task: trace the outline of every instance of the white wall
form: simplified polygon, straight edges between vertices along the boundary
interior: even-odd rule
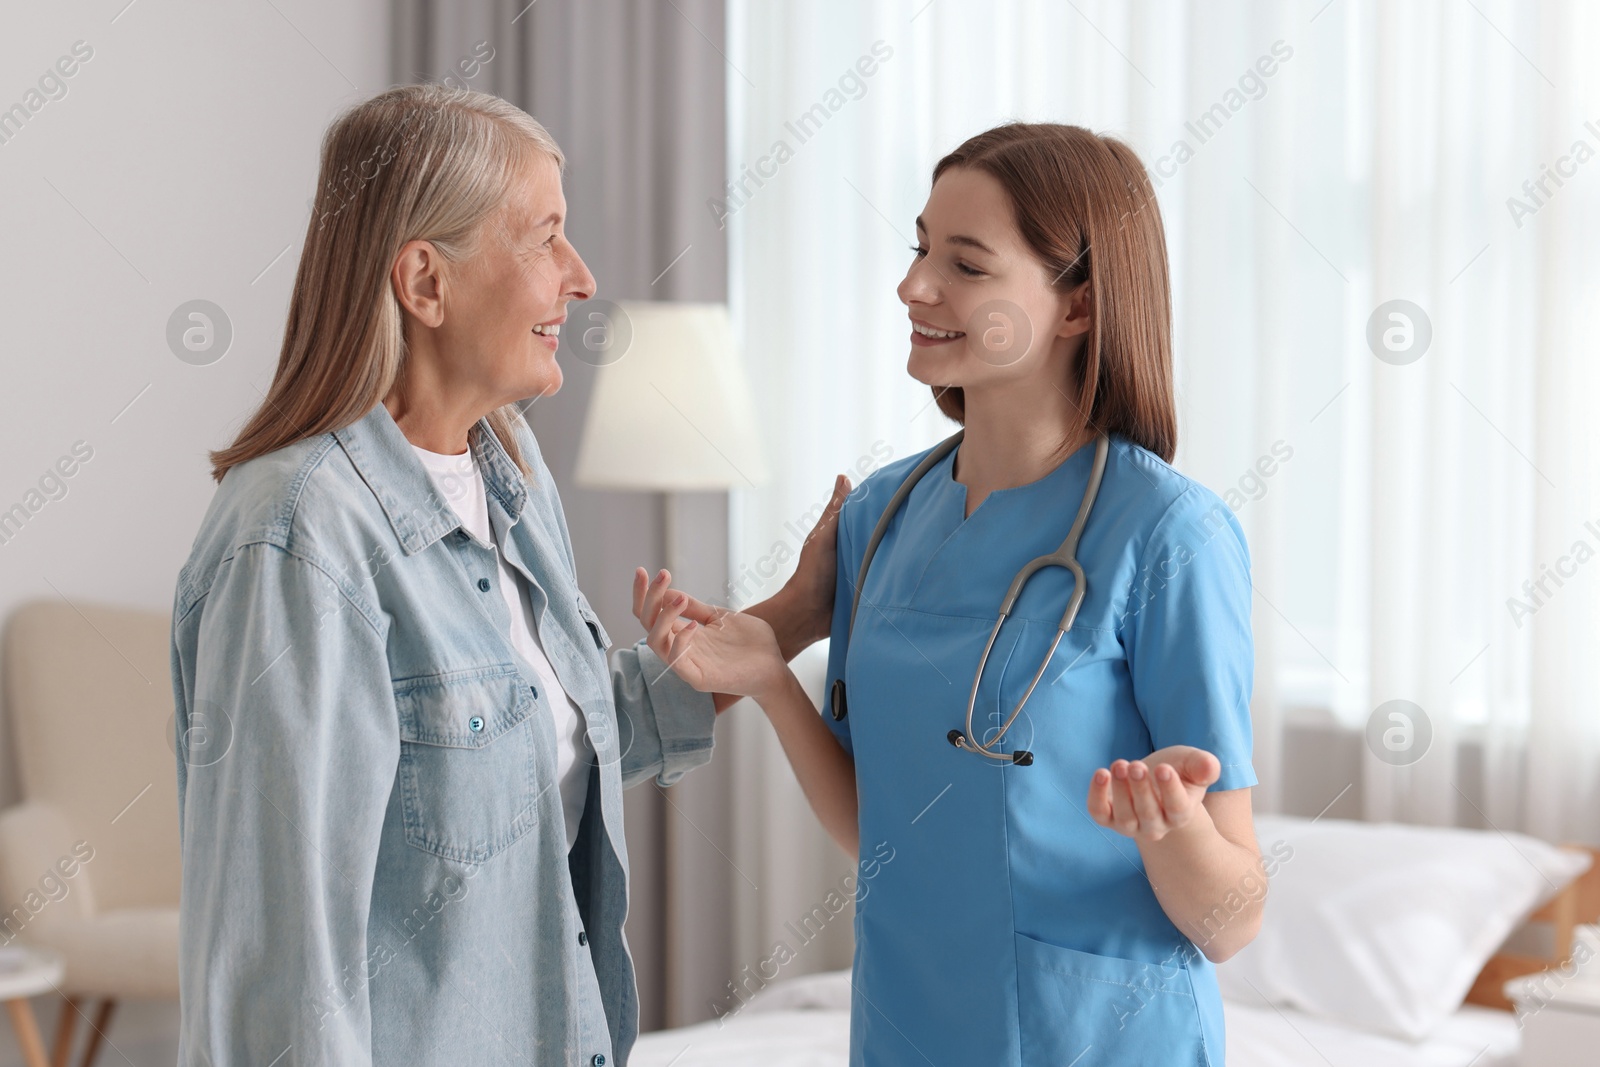
[[[7,12],[0,40],[0,109],[16,102],[75,41],[86,41],[94,54],[69,81],[66,97],[46,103],[0,150],[0,302],[0,512],[23,500],[56,460],[84,440],[94,455],[0,550],[0,617],[30,598],[60,596],[169,610],[176,576],[214,489],[205,452],[227,443],[271,379],[315,179],[320,134],[338,109],[387,85],[387,12],[383,0],[349,0],[333,9],[308,0],[229,4],[138,0],[112,22],[124,0],[109,0],[83,14],[77,5],[18,5]],[[177,305],[197,297],[217,302],[233,323],[232,347],[221,360],[205,367],[182,362],[167,348],[166,322]]]
[[[0,619],[27,599],[60,597],[169,611],[175,579],[213,492],[205,452],[227,444],[271,378],[315,181],[321,133],[338,109],[389,85],[389,18],[385,0],[232,2],[95,0],[85,4],[7,4],[0,21],[0,111],[23,101],[40,77],[82,40],[94,51],[66,83],[66,95],[46,102],[0,149],[0,512],[24,501],[48,469],[82,440],[93,455],[0,549]],[[133,1004],[113,1024],[100,1063],[172,1064],[176,1006]],[[213,301],[227,313],[235,333],[227,355],[207,367],[181,362],[167,346],[166,324],[175,307],[196,297]],[[16,796],[9,756],[0,761],[0,804]],[[0,1067],[20,1062],[11,1040],[0,1036]],[[43,1022],[54,1020],[53,996],[38,1001]]]

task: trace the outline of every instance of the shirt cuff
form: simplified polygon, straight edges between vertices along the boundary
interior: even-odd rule
[[[713,694],[695,689],[682,679],[644,642],[640,641],[635,647],[648,694],[652,724],[659,740],[663,766],[661,776],[668,784],[689,770],[708,762],[711,756],[716,715]]]

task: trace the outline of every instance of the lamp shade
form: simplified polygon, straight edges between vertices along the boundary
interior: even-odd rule
[[[735,353],[727,308],[722,304],[624,301],[595,312],[592,305],[578,310],[571,328],[576,335],[597,327],[588,320],[597,314],[615,316],[615,321],[599,324],[621,349],[599,368],[585,421],[575,472],[577,485],[594,488],[666,491],[727,489],[760,485],[769,475],[757,432],[753,396]]]

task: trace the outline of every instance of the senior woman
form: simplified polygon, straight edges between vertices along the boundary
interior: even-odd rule
[[[180,1063],[215,1067],[308,1064],[624,1064],[638,1027],[634,975],[622,928],[627,905],[622,789],[651,778],[666,786],[710,757],[715,712],[741,695],[793,700],[794,682],[783,661],[829,629],[838,487],[792,579],[774,599],[741,612],[718,611],[636,571],[633,609],[649,634],[608,664],[609,638],[576,583],[572,548],[555,485],[515,404],[559,388],[558,333],[570,302],[591,297],[595,282],[563,231],[562,154],[544,129],[519,109],[486,94],[413,85],[379,94],[336,119],[324,139],[315,209],[299,264],[277,371],[264,402],[229,447],[211,455],[219,487],[176,584],[172,643],[182,860]]]

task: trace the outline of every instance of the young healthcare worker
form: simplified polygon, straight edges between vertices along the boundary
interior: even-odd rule
[[[821,717],[798,698],[763,703],[811,803],[835,840],[874,864],[870,891],[856,912],[850,1063],[881,1065],[1222,1065],[1223,1017],[1213,966],[1250,941],[1259,926],[1263,880],[1252,824],[1250,578],[1244,533],[1220,497],[1170,467],[1176,444],[1168,270],[1161,218],[1148,175],[1128,146],[1074,126],[1012,123],[975,136],[937,163],[908,272],[897,290],[910,315],[909,371],[963,429],[957,446],[908,456],[876,472],[851,494],[840,515],[827,704]],[[1002,601],[1030,560],[1061,552],[1029,576],[997,631]]]

